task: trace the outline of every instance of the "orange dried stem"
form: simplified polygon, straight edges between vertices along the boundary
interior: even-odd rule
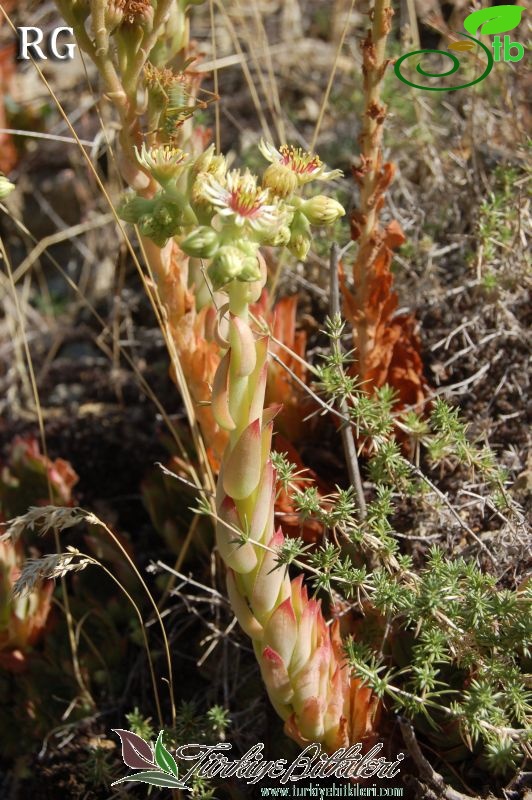
[[[371,16],[372,25],[363,44],[364,113],[360,143],[360,162],[352,171],[360,190],[360,204],[351,214],[351,236],[359,245],[353,268],[354,289],[348,290],[342,271],[340,275],[345,314],[353,326],[355,347],[358,361],[357,372],[367,392],[388,382],[396,391],[399,406],[418,405],[424,398],[425,382],[413,315],[396,315],[398,300],[393,288],[391,269],[393,250],[405,241],[398,222],[392,221],[384,231],[379,227],[379,214],[384,203],[385,193],[393,178],[395,168],[391,162],[383,163],[382,138],[386,109],[380,97],[383,78],[389,62],[385,54],[393,13],[389,0],[376,0]]]
[[[382,195],[389,181],[383,180],[381,136],[387,107],[380,100],[382,79],[389,61],[385,57],[387,37],[391,27],[391,19],[394,13],[389,0],[376,0],[372,15],[372,26],[363,42],[364,110],[362,131],[359,139],[360,147],[360,165],[352,171],[360,189],[360,207],[354,212],[352,222],[352,237],[360,243],[353,270],[359,309],[364,309],[367,303],[368,279],[378,242],[378,213],[383,204]],[[371,344],[368,338],[364,315],[357,324],[357,343],[361,365]]]

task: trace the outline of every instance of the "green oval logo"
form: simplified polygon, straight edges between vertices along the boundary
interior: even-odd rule
[[[446,77],[457,72],[460,67],[460,61],[454,54],[447,51],[426,49],[406,53],[397,60],[394,66],[394,71],[397,77],[404,83],[414,88],[429,91],[454,91],[472,86],[487,77],[493,67],[494,61],[492,54],[488,48],[481,42],[468,34],[460,33],[459,35],[463,36],[480,46],[485,53],[487,58],[487,64],[483,73],[477,78],[461,85],[449,87],[436,87],[428,86],[411,81],[401,74],[401,68],[405,61],[414,56],[436,53],[442,55],[451,60],[452,66],[447,71],[439,73],[430,72],[424,69],[419,61],[416,67],[416,71],[422,76],[427,78]]]

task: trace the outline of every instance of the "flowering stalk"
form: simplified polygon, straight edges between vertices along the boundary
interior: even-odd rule
[[[184,124],[192,112],[199,82],[179,85],[186,76],[188,30],[184,3],[164,0],[56,0],[76,33],[79,44],[98,67],[121,121],[119,162],[123,176],[135,193],[124,199],[119,211],[123,219],[137,225],[168,316],[172,337],[179,353],[181,329],[179,313],[186,315],[187,288],[195,283],[196,295],[192,314],[203,305],[199,290],[205,262],[211,291],[225,291],[228,301],[215,326],[215,338],[224,351],[212,382],[212,413],[219,429],[229,433],[218,480],[216,498],[218,550],[228,567],[228,590],[237,618],[252,640],[271,700],[286,724],[286,732],[299,742],[320,741],[330,750],[364,737],[372,694],[350,679],[343,655],[337,623],[327,628],[318,602],[309,598],[300,578],[291,582],[285,572],[276,566],[276,548],[284,541],[281,530],[274,531],[275,470],[269,457],[275,408],[264,409],[268,351],[268,337],[255,337],[250,326],[249,304],[258,300],[265,281],[265,266],[259,249],[261,245],[286,246],[296,258],[304,261],[311,245],[311,225],[329,225],[345,212],[338,202],[323,195],[301,198],[298,190],[312,180],[331,180],[341,173],[327,171],[317,156],[286,145],[277,150],[264,142],[260,149],[270,163],[260,187],[250,172],[227,172],[225,160],[210,148],[198,157],[200,137],[185,134]],[[184,70],[179,77],[165,67],[177,55]],[[142,136],[140,122],[143,112],[148,116],[150,134]]]
[[[250,323],[250,305],[259,299],[266,280],[266,267],[259,248],[263,245],[284,246],[303,259],[311,244],[311,226],[329,224],[345,213],[338,202],[321,194],[307,199],[299,195],[300,188],[314,179],[325,180],[336,177],[337,172],[327,172],[318,157],[287,146],[277,149],[262,142],[261,152],[272,164],[266,169],[261,186],[249,171],[227,171],[224,159],[209,148],[194,161],[144,148],[137,156],[159,183],[162,189],[149,201],[137,196],[128,199],[119,210],[123,218],[136,224],[161,247],[172,236],[192,261],[202,260],[212,291],[223,292],[227,301],[220,306],[213,334],[223,354],[213,379],[211,408],[214,420],[227,437],[218,478],[216,496],[216,534],[219,553],[228,568],[228,594],[241,627],[251,636],[271,702],[285,722],[286,733],[299,742],[320,741],[330,751],[364,737],[372,720],[374,705],[372,693],[351,680],[345,661],[337,623],[327,627],[318,601],[309,598],[301,577],[291,582],[285,570],[277,566],[277,549],[283,544],[283,532],[273,526],[277,476],[270,455],[274,419],[280,407],[264,407],[268,362],[268,336],[255,336]]]
[[[278,408],[264,408],[268,345],[268,337],[255,338],[249,323],[249,304],[259,296],[263,278],[248,285],[236,280],[227,285],[229,324],[228,347],[217,371],[213,389],[213,407],[218,423],[229,431],[230,440],[222,462],[216,497],[218,549],[228,568],[227,581],[229,598],[240,625],[251,638],[271,702],[285,723],[285,732],[299,743],[320,742],[329,752],[363,739],[370,732],[375,706],[371,692],[352,679],[346,666],[337,621],[330,627],[326,625],[319,602],[309,598],[301,575],[290,581],[285,569],[278,565],[276,553],[284,541],[282,530],[274,526],[274,505],[276,490],[276,474],[270,456],[273,421]]]
[[[262,287],[262,279],[248,286],[235,281],[227,285],[229,322],[228,347],[218,369],[213,387],[213,407],[218,423],[229,430],[229,443],[222,462],[216,496],[218,549],[228,568],[227,583],[229,598],[240,625],[251,638],[264,682],[272,704],[285,723],[285,733],[300,744],[319,742],[330,752],[362,740],[371,733],[377,703],[371,691],[352,679],[346,665],[337,621],[327,627],[319,601],[309,598],[301,575],[291,582],[285,568],[278,564],[277,552],[285,540],[281,528],[274,529],[274,509],[277,476],[270,457],[273,422],[279,407],[264,407],[269,337],[255,338],[249,323],[249,303],[257,298]]]

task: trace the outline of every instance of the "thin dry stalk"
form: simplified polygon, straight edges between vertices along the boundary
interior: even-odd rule
[[[370,16],[371,26],[362,44],[364,104],[362,130],[359,139],[360,148],[359,163],[352,170],[360,191],[359,202],[351,217],[351,236],[359,245],[353,268],[353,289],[349,290],[342,274],[342,288],[345,304],[345,315],[352,322],[357,360],[357,371],[361,382],[370,390],[388,383],[397,391],[399,405],[419,405],[424,397],[424,378],[413,316],[395,314],[398,302],[393,286],[391,267],[393,249],[404,243],[404,236],[398,224],[394,220],[383,231],[379,225],[379,214],[384,204],[385,193],[393,178],[394,165],[383,161],[382,140],[386,108],[381,99],[382,82],[390,60],[386,58],[386,45],[393,13],[389,0],[376,0]]]

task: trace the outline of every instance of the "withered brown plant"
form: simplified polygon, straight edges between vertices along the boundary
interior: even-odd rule
[[[382,143],[383,129],[387,108],[381,100],[381,89],[384,76],[390,61],[386,56],[386,43],[394,13],[389,0],[376,0],[371,16],[371,25],[362,44],[364,105],[362,129],[359,139],[360,150],[359,163],[351,170],[360,192],[358,205],[351,214],[351,238],[359,244],[352,270],[353,287],[349,289],[343,273],[341,279],[345,315],[352,322],[356,360],[355,369],[365,389],[370,391],[387,383],[396,389],[398,406],[418,406],[424,399],[426,387],[413,314],[395,315],[399,299],[393,287],[391,268],[394,249],[404,243],[405,238],[398,223],[393,221],[383,229],[379,223],[379,215],[385,201],[385,194],[393,179],[395,168],[393,164],[383,160]]]

